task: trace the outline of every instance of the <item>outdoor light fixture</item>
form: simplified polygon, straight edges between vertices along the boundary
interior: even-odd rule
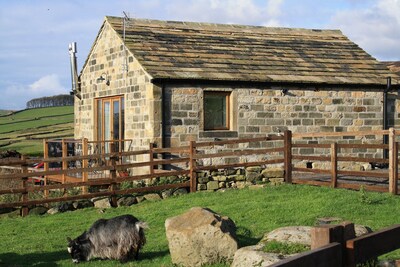
[[[107,74],[106,73],[102,73],[100,77],[98,77],[96,81],[99,83],[100,82],[107,81],[105,82],[108,87],[110,85],[110,81]]]

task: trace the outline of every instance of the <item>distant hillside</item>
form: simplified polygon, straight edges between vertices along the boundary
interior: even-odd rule
[[[37,155],[41,155],[43,152],[43,139],[68,138],[73,138],[73,123],[74,117],[73,110],[73,106],[65,106],[61,107],[56,107],[29,109],[20,111],[4,116],[0,116],[0,151],[9,150],[16,150],[22,154]]]

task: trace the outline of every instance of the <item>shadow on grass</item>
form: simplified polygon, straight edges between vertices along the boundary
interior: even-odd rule
[[[40,253],[21,254],[13,253],[8,253],[0,254],[0,267],[5,266],[19,267],[20,266],[35,266],[40,267],[55,266],[59,266],[57,262],[71,259],[70,255],[65,250],[60,251]],[[152,260],[163,257],[169,254],[168,250],[163,251],[156,251],[139,253],[139,261],[144,260]],[[103,260],[99,259],[93,259],[92,262],[103,262]]]
[[[15,267],[20,266],[38,266],[42,267],[49,266],[59,266],[56,262],[68,259],[70,258],[68,254],[65,250],[60,251],[49,252],[39,253],[32,253],[26,254],[8,253],[0,254],[0,266],[11,266]]]
[[[256,245],[260,240],[260,239],[252,237],[252,233],[249,229],[242,227],[237,227],[236,234],[237,234],[238,244],[240,248],[242,247]]]
[[[169,250],[165,250],[163,251],[155,251],[143,252],[139,252],[139,261],[142,260],[152,260],[156,258],[160,258],[163,257],[167,255],[169,255]]]

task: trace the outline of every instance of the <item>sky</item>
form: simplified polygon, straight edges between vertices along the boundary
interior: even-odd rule
[[[80,71],[106,15],[123,17],[123,12],[129,13],[129,17],[165,20],[228,23],[248,25],[318,29],[339,29],[354,42],[378,60],[385,61],[400,61],[400,0],[230,0],[65,0],[0,0],[0,109],[20,110],[26,108],[26,102],[34,98],[69,93],[71,88],[71,81],[69,61],[68,44],[77,41],[78,72]]]

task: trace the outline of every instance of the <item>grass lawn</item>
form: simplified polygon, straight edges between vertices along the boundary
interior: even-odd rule
[[[167,218],[178,215],[195,206],[207,207],[222,215],[230,217],[236,224],[240,247],[255,244],[262,238],[263,234],[282,226],[305,225],[312,226],[316,224],[316,218],[333,216],[359,224],[366,225],[376,230],[399,223],[400,205],[400,197],[387,194],[352,191],[348,190],[296,185],[283,185],[281,186],[270,186],[260,189],[229,190],[225,192],[200,192],[153,202],[146,201],[136,205],[114,209],[109,209],[103,214],[92,208],[53,215],[37,216],[29,216],[25,218],[0,218],[0,234],[2,241],[0,248],[0,266],[74,266],[66,249],[66,236],[74,238],[90,227],[93,222],[100,218],[108,218],[128,213],[148,222],[150,228],[146,232],[148,242],[145,246],[138,262],[132,261],[123,266],[172,266],[167,243],[164,224]],[[87,263],[82,263],[78,266],[120,266],[119,262],[107,260],[106,261],[94,260]],[[389,258],[400,258],[400,251],[396,251],[384,257]],[[221,264],[216,266],[229,266]]]

